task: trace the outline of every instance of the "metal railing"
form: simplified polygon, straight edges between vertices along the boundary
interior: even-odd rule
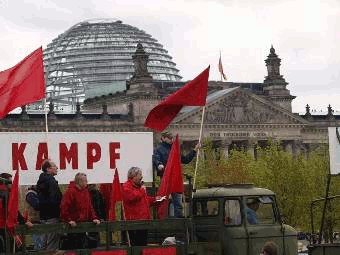
[[[21,250],[14,254],[51,254],[51,252],[45,251],[36,251],[28,249],[26,242],[29,235],[38,234],[58,233],[62,235],[69,233],[103,232],[105,232],[106,237],[101,245],[94,250],[110,250],[123,249],[128,251],[128,254],[139,254],[139,252],[142,247],[130,247],[125,244],[119,244],[119,246],[114,246],[112,242],[112,233],[117,231],[142,230],[148,230],[149,236],[148,241],[150,241],[150,235],[151,239],[152,247],[160,247],[161,245],[160,239],[155,241],[155,235],[160,238],[179,233],[184,233],[183,245],[177,245],[178,254],[186,254],[190,240],[187,238],[192,235],[192,223],[191,219],[165,219],[167,220],[131,221],[114,221],[116,222],[105,221],[98,225],[91,222],[79,223],[74,227],[71,227],[68,223],[48,224],[37,224],[30,228],[25,225],[20,225],[16,230],[16,234],[22,237],[23,244]],[[89,254],[91,249],[82,249],[74,251],[78,254]],[[11,254],[10,247],[6,246],[6,254]]]

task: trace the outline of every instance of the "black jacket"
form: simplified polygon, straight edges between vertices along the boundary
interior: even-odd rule
[[[163,176],[164,169],[163,171],[159,171],[158,166],[162,164],[165,167],[167,163],[170,152],[172,145],[165,142],[162,142],[159,146],[154,153],[153,158],[153,165],[156,169],[159,176]],[[196,155],[196,151],[192,150],[186,155],[181,155],[181,163],[186,164],[190,163]]]
[[[106,208],[104,200],[102,195],[99,190],[93,189],[95,190],[90,190],[89,189],[92,200],[92,205],[94,209],[96,214],[99,218],[100,219],[106,220]]]
[[[60,218],[60,207],[62,196],[62,194],[59,188],[58,183],[53,176],[44,172],[40,174],[39,179],[37,183],[37,190],[39,195],[40,205],[40,219],[45,220],[55,218]]]

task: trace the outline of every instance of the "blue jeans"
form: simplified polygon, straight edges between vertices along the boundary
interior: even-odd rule
[[[174,209],[174,215],[176,218],[180,218],[183,217],[183,209],[182,198],[182,194],[180,193],[172,193],[171,195],[172,197]]]
[[[32,239],[34,246],[34,250],[41,250],[43,248],[44,244],[44,235],[34,234],[33,236],[32,234]]]
[[[51,232],[52,233],[44,234],[43,237],[44,241],[43,245],[42,250],[53,251],[59,249],[59,244],[60,234]],[[55,224],[60,222],[60,220],[56,218],[52,218],[52,219],[45,220],[41,220],[41,223],[44,224]]]

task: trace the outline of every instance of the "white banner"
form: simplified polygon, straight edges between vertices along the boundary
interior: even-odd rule
[[[340,128],[330,127],[328,128],[329,138],[329,143],[330,163],[330,173],[333,175],[339,174],[340,172]]]
[[[11,133],[0,133],[0,172],[6,172],[11,173],[14,178],[15,170],[20,170],[20,185],[35,185],[41,173],[41,164],[45,158],[50,158],[58,167],[58,174],[56,177],[60,184],[68,184],[78,172],[86,173],[88,178],[89,183],[112,183],[115,168],[117,167],[121,183],[127,179],[127,173],[130,167],[135,166],[143,169],[143,180],[146,182],[152,182],[152,176],[153,135],[151,132],[137,133],[72,133],[36,133],[15,132]]]

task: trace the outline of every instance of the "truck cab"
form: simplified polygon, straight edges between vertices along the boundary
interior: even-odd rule
[[[205,189],[198,190],[194,194],[192,202],[192,209],[194,233],[197,243],[205,243],[206,247],[205,254],[236,254],[259,255],[264,244],[268,241],[274,241],[278,247],[278,254],[297,254],[297,232],[290,226],[283,224],[276,201],[276,196],[272,191],[261,188],[257,188],[250,184],[219,184],[211,185]]]

